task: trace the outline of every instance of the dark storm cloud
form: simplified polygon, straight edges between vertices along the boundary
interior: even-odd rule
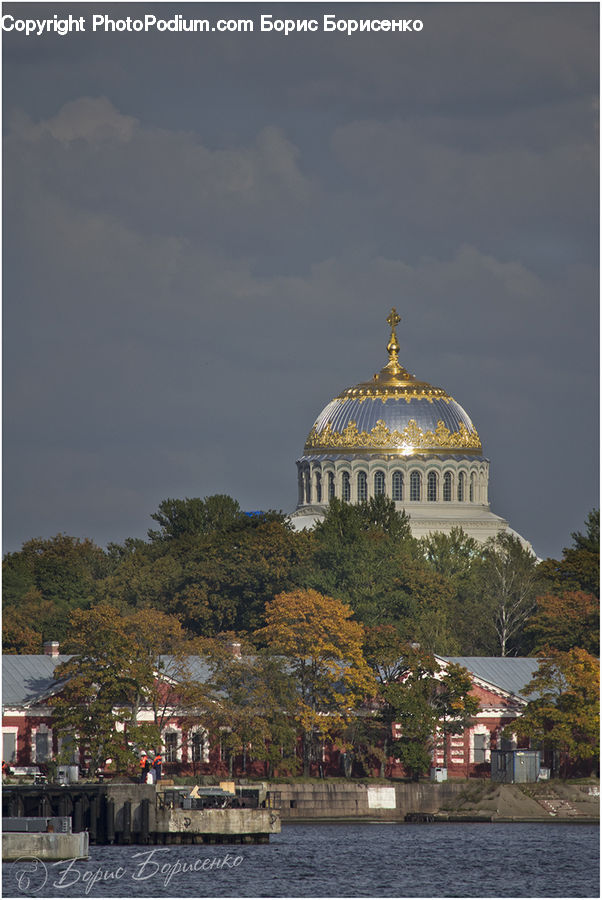
[[[492,463],[491,504],[543,554],[557,554],[597,501],[597,6],[546,4],[358,5],[261,7],[254,4],[166,7],[165,15],[259,17],[261,12],[307,17],[333,11],[340,17],[422,17],[426,26],[419,35],[308,35],[85,35],[36,39],[4,35],[5,183],[5,541],[10,550],[32,535],[68,532],[105,542],[145,532],[151,513],[164,497],[231,493],[247,508],[292,508],[297,497],[294,463],[317,412],[340,389],[368,377],[385,362],[386,312],[395,303],[401,314],[401,360],[416,374],[448,389],[473,417]],[[94,8],[17,5],[4,6],[13,15],[91,14]],[[116,17],[141,14],[145,6],[101,8]]]

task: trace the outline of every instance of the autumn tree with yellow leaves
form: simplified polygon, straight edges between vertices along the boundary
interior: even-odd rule
[[[303,770],[306,777],[310,772],[310,765],[316,758],[316,743],[331,739],[339,734],[361,704],[377,693],[374,676],[363,655],[364,628],[352,619],[352,609],[341,601],[314,591],[300,589],[278,595],[266,604],[265,617],[266,625],[255,633],[272,650],[286,659],[288,668],[295,681],[297,693],[293,714],[303,737]]]
[[[600,661],[583,649],[573,648],[568,651],[560,651],[548,648],[541,658],[538,669],[530,683],[524,689],[525,695],[536,694],[535,698],[529,702],[524,712],[512,725],[513,731],[558,752],[563,762],[574,761],[584,770],[590,770],[599,758],[599,732],[600,728],[599,691]]]

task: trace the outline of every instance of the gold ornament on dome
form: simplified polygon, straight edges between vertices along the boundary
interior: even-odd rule
[[[399,352],[400,348],[397,336],[396,329],[401,320],[394,307],[386,320],[391,328],[390,338],[386,348],[389,358],[387,364],[369,381],[360,383],[351,388],[345,390],[335,399],[345,402],[352,399],[362,403],[367,399],[380,399],[384,404],[388,399],[398,400],[402,399],[409,403],[413,400],[426,400],[431,403],[436,399],[440,399],[447,403],[455,401],[442,389],[435,387],[427,382],[420,381],[406,370],[399,362]]]
[[[391,431],[383,420],[379,419],[374,427],[369,431],[359,432],[355,421],[350,421],[342,432],[335,431],[330,422],[320,431],[314,426],[307,439],[305,450],[309,451],[338,449],[343,450],[392,450],[408,455],[415,452],[450,450],[481,451],[481,442],[476,430],[471,430],[461,422],[458,431],[451,432],[440,419],[434,431],[422,429],[412,418],[402,431]]]
[[[456,401],[442,389],[429,386],[422,388],[416,388],[412,385],[404,386],[379,387],[368,384],[347,389],[335,398],[344,402],[351,400],[362,403],[369,399],[380,399],[384,405],[387,400],[394,399],[405,400],[408,404],[413,400],[426,400],[431,403],[436,399],[441,400],[448,404]]]

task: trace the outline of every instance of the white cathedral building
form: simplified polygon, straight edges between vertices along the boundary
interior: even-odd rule
[[[380,494],[394,500],[397,509],[408,513],[413,536],[420,538],[434,532],[449,533],[456,525],[481,543],[505,530],[517,535],[525,547],[531,548],[530,544],[510,528],[508,522],[491,511],[488,498],[489,462],[484,456],[480,437],[468,414],[446,391],[419,380],[404,369],[398,360],[399,348],[396,331],[400,319],[394,307],[387,319],[391,329],[387,363],[372,379],[344,390],[325,407],[314,422],[304,447],[304,454],[298,461],[298,505],[290,520],[296,529],[310,528],[324,516],[330,500],[335,497],[351,503],[358,503]]]

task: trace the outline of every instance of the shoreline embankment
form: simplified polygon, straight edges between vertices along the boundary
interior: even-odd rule
[[[500,784],[483,779],[467,782],[370,784],[364,783],[311,782],[269,783],[268,791],[279,799],[282,824],[336,823],[437,822],[520,822],[543,823],[553,822],[599,824],[599,782],[578,784],[556,781],[527,784]]]

